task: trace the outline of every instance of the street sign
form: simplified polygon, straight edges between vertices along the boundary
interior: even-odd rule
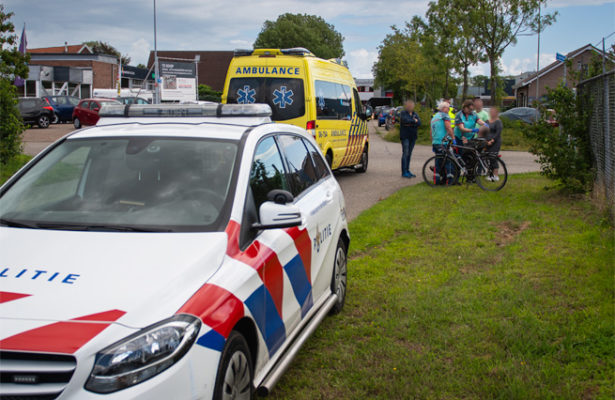
[[[566,56],[562,54],[558,53],[556,53],[556,60],[559,61],[563,62],[566,61]]]

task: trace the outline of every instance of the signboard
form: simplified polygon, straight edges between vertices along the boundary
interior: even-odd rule
[[[122,78],[128,78],[130,79],[145,80],[152,77],[147,76],[148,69],[125,65],[126,66],[122,66]]]
[[[196,67],[195,63],[186,62],[164,61],[159,61],[160,73],[162,80],[160,87],[161,100],[166,101],[193,101],[197,99],[196,74]]]
[[[559,61],[563,62],[566,61],[566,56],[562,54],[558,53],[556,53],[556,60]]]
[[[162,83],[160,87],[161,100],[166,101],[194,101],[197,95],[196,80],[195,78],[187,78],[175,76],[162,76]]]

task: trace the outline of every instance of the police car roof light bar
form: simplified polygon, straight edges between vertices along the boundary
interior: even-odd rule
[[[135,104],[133,105],[102,105],[99,115],[102,118],[109,118],[154,117],[158,118],[171,117],[175,118],[180,117],[189,118],[208,117],[212,118],[229,117],[270,117],[272,113],[270,106],[266,104],[162,104]]]

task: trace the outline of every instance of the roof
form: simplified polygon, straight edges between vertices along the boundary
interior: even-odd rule
[[[543,68],[539,71],[538,75],[534,74],[519,83],[513,86],[514,88],[518,88],[526,86],[533,82],[537,77],[541,77],[564,65],[562,61],[554,61],[554,62]],[[593,51],[601,55],[603,54],[603,52],[591,44],[588,44],[584,46],[568,53],[566,56],[567,59],[572,59],[587,51]]]
[[[30,49],[26,49],[28,53],[33,53],[40,54],[38,53],[51,54],[65,53],[74,54],[79,54],[86,53],[93,54],[93,51],[85,44],[79,44],[75,45],[71,45],[48,47]]]
[[[105,121],[101,118],[98,125],[93,127],[80,130],[70,135],[69,139],[123,137],[140,135],[170,137],[195,138],[212,138],[216,139],[221,138],[235,140],[239,140],[247,129],[255,123],[247,123],[249,121],[236,121],[245,123],[240,125],[228,125],[222,124],[214,118],[197,118],[193,120],[186,118],[183,123],[176,120],[164,121],[157,120],[156,122],[147,123],[126,119],[105,125]]]
[[[196,54],[200,56],[200,60],[198,64],[198,78],[199,84],[205,84],[209,86],[214,90],[219,91],[223,90],[225,80],[228,68],[234,55],[234,51],[216,51],[194,50],[158,50],[158,57],[184,59],[188,62],[195,59]],[[151,50],[147,64],[150,68],[154,62],[154,55]]]

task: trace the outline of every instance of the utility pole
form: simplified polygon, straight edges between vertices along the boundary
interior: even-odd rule
[[[153,0],[154,12],[154,61],[155,85],[154,104],[158,104],[161,102],[160,93],[160,84],[161,80],[159,68],[159,64],[157,50],[157,29],[156,6],[156,0]]]
[[[541,7],[539,2],[538,19],[538,31],[537,48],[536,81],[536,92],[535,101],[538,101],[539,97],[539,81],[540,59],[540,44],[541,22]]]

